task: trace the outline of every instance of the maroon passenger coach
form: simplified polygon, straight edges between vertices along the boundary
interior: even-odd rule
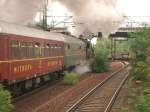
[[[11,34],[7,34],[1,33],[0,36],[0,81],[3,82],[11,83],[16,82],[21,80],[30,79],[30,78],[35,77],[44,73],[45,73],[62,70],[62,69],[64,65],[64,43],[63,41],[59,41],[42,38],[29,37],[20,35]]]

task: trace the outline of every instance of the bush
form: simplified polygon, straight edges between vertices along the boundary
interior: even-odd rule
[[[100,39],[100,41],[99,39],[95,47],[94,48],[94,52],[95,56],[90,62],[90,64],[92,71],[98,73],[107,71],[109,67],[108,58],[109,53],[109,49],[108,46],[109,48],[108,43],[109,43],[108,40],[104,39]]]
[[[64,84],[68,85],[72,85],[76,84],[79,80],[80,75],[78,73],[72,72],[68,73],[70,72],[65,72],[64,78],[63,83],[64,81]]]
[[[12,104],[11,103],[11,96],[9,92],[10,91],[4,90],[5,89],[1,86],[3,85],[0,85],[0,112],[13,112],[14,109]]]

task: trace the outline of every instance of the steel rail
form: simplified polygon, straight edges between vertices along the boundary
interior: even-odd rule
[[[96,91],[98,90],[96,89],[99,89],[101,87],[109,80],[114,76],[116,75],[123,70],[129,66],[129,64],[125,65],[118,70],[114,72],[108,77],[106,78],[92,89],[86,94],[81,98],[73,105],[65,112],[73,112],[75,110],[87,99]]]
[[[128,78],[129,77],[129,73],[121,82],[114,94],[111,99],[104,112],[110,112],[116,100],[116,99],[118,96],[124,84]]]

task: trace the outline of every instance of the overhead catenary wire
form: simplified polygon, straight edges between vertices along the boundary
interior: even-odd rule
[[[130,19],[134,17],[135,18],[150,18],[150,15],[144,16],[140,15],[142,16],[138,15],[133,15],[135,16],[128,15],[130,16],[125,15],[124,11],[120,8],[118,9],[116,5],[113,1],[114,0],[110,0],[109,3],[110,4],[111,4],[114,9],[114,10],[119,17],[129,20],[131,22],[127,22],[125,23],[129,23],[133,24],[134,23],[140,26],[146,25],[150,24],[150,22],[145,22],[147,21],[141,22],[139,22],[133,19]],[[132,24],[131,27],[133,27]],[[107,2],[108,2],[108,1],[107,0]],[[119,10],[120,10],[120,11],[119,12]],[[118,23],[119,23],[119,22],[118,21]]]

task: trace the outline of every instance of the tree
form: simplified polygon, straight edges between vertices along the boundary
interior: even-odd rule
[[[94,53],[95,55],[94,59],[91,60],[91,67],[92,71],[97,73],[98,72],[103,72],[108,70],[109,66],[108,62],[109,48],[109,41],[106,39],[98,39],[97,43],[94,48]]]
[[[135,38],[133,42],[132,43],[131,47],[133,54],[133,63],[132,61],[133,70],[132,72],[135,79],[139,79],[145,81],[150,81],[150,67],[149,69],[150,63],[150,28],[144,27],[146,28],[141,29],[138,31],[134,33],[130,34],[131,39],[132,38]]]

